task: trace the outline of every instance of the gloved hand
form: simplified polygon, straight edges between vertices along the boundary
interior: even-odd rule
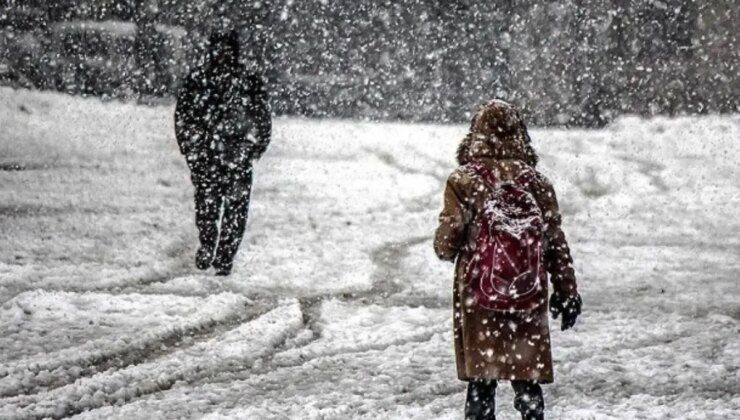
[[[550,299],[550,311],[554,319],[557,319],[558,315],[562,314],[561,330],[563,331],[571,328],[575,325],[577,317],[581,314],[582,299],[578,294],[574,297],[563,299],[559,293],[553,292]]]

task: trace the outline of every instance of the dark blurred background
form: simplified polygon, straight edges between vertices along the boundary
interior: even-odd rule
[[[243,62],[262,69],[270,84],[275,114],[446,122],[465,122],[477,103],[495,96],[506,97],[524,107],[532,123],[539,125],[601,126],[618,114],[630,113],[639,115],[737,112],[740,92],[737,10],[737,0],[671,0],[471,1],[407,0],[366,2],[353,0],[272,0],[256,2],[163,0],[0,1],[0,84],[155,103],[170,101],[183,75],[200,61],[208,32],[232,27],[242,31]]]

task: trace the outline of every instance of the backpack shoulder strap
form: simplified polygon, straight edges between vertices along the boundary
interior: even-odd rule
[[[537,179],[533,169],[529,167],[527,167],[513,180],[518,186],[526,188],[529,187],[530,183]]]
[[[498,180],[494,173],[482,163],[478,161],[474,161],[465,165],[474,173],[483,178],[484,182],[491,187],[495,186],[498,182]]]

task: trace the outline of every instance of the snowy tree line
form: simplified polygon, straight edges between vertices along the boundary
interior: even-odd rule
[[[352,0],[320,1],[271,0],[261,2],[160,0],[14,1],[0,2],[4,30],[0,36],[3,81],[43,88],[117,96],[138,95],[168,96],[177,89],[179,77],[198,61],[206,34],[213,29],[232,27],[242,28],[245,61],[263,68],[271,84],[274,109],[281,114],[460,122],[468,118],[473,105],[493,96],[508,97],[524,107],[534,123],[600,126],[619,113],[636,113],[641,115],[738,111],[739,87],[735,0],[650,0],[595,0],[539,1],[521,0],[471,1],[411,0],[360,2]],[[100,60],[84,68],[78,63],[87,60],[91,47],[107,50]],[[80,22],[98,21],[95,37],[89,35],[91,29],[80,29]],[[58,76],[65,58],[73,69],[65,78]],[[74,31],[96,41],[74,43]]]

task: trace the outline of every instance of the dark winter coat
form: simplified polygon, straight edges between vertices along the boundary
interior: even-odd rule
[[[478,221],[485,202],[487,188],[480,177],[461,166],[448,178],[444,194],[444,203],[435,237],[434,247],[439,258],[456,262],[453,290],[454,336],[458,377],[462,380],[480,379],[535,380],[544,383],[553,382],[553,372],[548,322],[547,289],[541,297],[542,305],[530,312],[501,313],[487,310],[473,305],[473,291],[466,283],[463,274],[480,227]],[[518,111],[503,101],[493,101],[482,108],[473,120],[470,133],[462,143],[458,151],[458,160],[461,165],[474,160],[481,162],[501,180],[512,180],[529,169],[535,172],[534,181],[529,184],[530,191],[542,211],[545,224],[544,234],[545,244],[544,261],[554,288],[564,296],[574,296],[578,293],[569,249],[561,227],[561,217],[553,188],[548,180],[528,164],[536,161]]]
[[[176,137],[181,151],[193,168],[192,162],[197,160],[209,168],[212,164],[240,167],[261,156],[265,151],[270,141],[271,125],[270,110],[266,90],[260,77],[246,72],[242,66],[237,65],[228,69],[208,68],[195,70],[187,76],[178,95],[175,113],[175,125]]]

